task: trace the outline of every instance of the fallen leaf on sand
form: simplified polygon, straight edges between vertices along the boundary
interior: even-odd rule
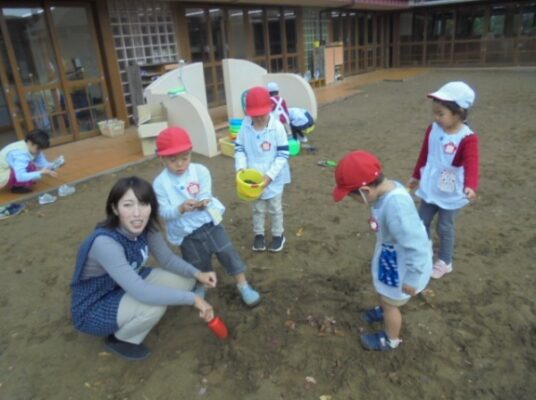
[[[300,227],[296,233],[297,238],[298,237],[302,237],[304,232],[304,228],[302,226],[301,229]]]
[[[296,324],[295,321],[290,320],[286,320],[285,323],[285,327],[286,327],[293,330],[296,328]]]
[[[107,357],[111,356],[111,354],[107,352],[103,351],[104,352],[99,352],[98,355],[100,357]]]
[[[330,395],[321,395],[319,398],[319,400],[332,400],[332,396]]]

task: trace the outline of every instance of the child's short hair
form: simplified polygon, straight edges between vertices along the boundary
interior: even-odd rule
[[[464,121],[467,119],[468,115],[468,110],[461,107],[455,102],[453,101],[440,100],[440,99],[433,98],[433,102],[435,102],[443,106],[448,109],[451,113],[455,115],[459,115],[462,120]]]
[[[29,141],[36,145],[37,145],[38,149],[42,150],[43,149],[47,149],[50,145],[50,141],[48,133],[44,131],[39,129],[35,129],[26,134],[25,139],[25,141]]]

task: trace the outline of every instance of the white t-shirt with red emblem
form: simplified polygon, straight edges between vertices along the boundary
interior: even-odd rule
[[[189,167],[183,174],[179,176],[170,172],[166,168],[161,172],[154,181],[153,185],[159,204],[159,214],[165,221],[167,230],[168,240],[175,245],[180,245],[185,237],[201,226],[213,220],[207,208],[214,208],[221,214],[225,212],[225,207],[217,198],[212,196],[212,185],[210,171],[203,165],[194,163],[190,163]],[[198,201],[210,199],[209,206],[205,209],[199,209],[181,214],[178,207],[188,199],[193,199]]]
[[[243,169],[254,169],[270,177],[272,181],[264,191],[260,198],[264,200],[272,198],[282,193],[284,189],[284,185],[290,183],[291,179],[288,161],[289,154],[288,145],[288,138],[284,127],[276,117],[272,114],[265,129],[261,131],[256,130],[250,117],[245,117],[235,143],[235,167],[236,171]]]

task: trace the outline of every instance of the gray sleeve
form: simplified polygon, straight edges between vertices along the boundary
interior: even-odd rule
[[[163,237],[162,233],[158,231],[159,232],[150,232],[148,235],[148,243],[150,252],[156,259],[159,266],[166,270],[185,277],[195,278],[195,275],[200,271],[177,255],[171,250]]]
[[[415,288],[418,284],[421,275],[429,263],[428,257],[429,253],[427,249],[429,245],[428,239],[425,231],[422,226],[422,222],[413,203],[401,196],[393,196],[389,201],[389,205],[386,210],[386,215],[385,222],[391,235],[398,245],[402,246],[406,253],[406,262],[407,272],[402,283]]]
[[[89,257],[98,263],[123,290],[137,300],[143,303],[151,305],[193,305],[195,300],[195,295],[191,292],[148,283],[139,275],[135,272],[126,259],[123,248],[119,243],[110,237],[102,235],[96,238],[89,253]]]

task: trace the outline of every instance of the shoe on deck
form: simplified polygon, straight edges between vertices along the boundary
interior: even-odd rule
[[[280,236],[274,236],[272,240],[272,242],[269,249],[270,252],[280,252],[283,248],[286,241],[286,239],[284,235]]]
[[[142,360],[150,355],[150,350],[143,344],[134,344],[122,341],[118,339],[113,335],[109,335],[105,340],[105,344],[106,348],[115,353],[129,360],[134,361]]]
[[[25,209],[25,205],[17,203],[13,203],[0,209],[0,220],[15,216],[19,214]]]
[[[32,192],[32,188],[31,187],[23,186],[14,186],[10,188],[11,193],[18,194],[26,194]]]
[[[435,279],[438,279],[451,272],[452,272],[452,263],[448,264],[447,264],[442,260],[437,260],[434,265],[431,277]]]
[[[54,203],[57,199],[57,197],[48,193],[42,194],[44,195],[39,196],[38,201],[40,205],[44,205]]]
[[[247,283],[241,285],[237,285],[237,287],[245,304],[250,307],[253,307],[259,304],[261,299],[260,294]]]
[[[265,251],[266,249],[266,247],[264,235],[259,234],[255,236],[254,241],[252,248],[253,251],[259,251],[257,252]]]
[[[364,333],[361,336],[361,343],[363,347],[367,350],[380,351],[388,351],[393,349],[389,344],[389,339],[384,331],[378,331],[380,332]]]
[[[58,189],[58,195],[61,197],[65,197],[74,194],[76,191],[75,187],[70,185],[64,184],[65,185],[61,185]]]
[[[383,310],[381,306],[377,306],[373,308],[368,310],[363,313],[362,313],[361,317],[364,322],[371,324],[377,322],[383,322],[384,320]]]

